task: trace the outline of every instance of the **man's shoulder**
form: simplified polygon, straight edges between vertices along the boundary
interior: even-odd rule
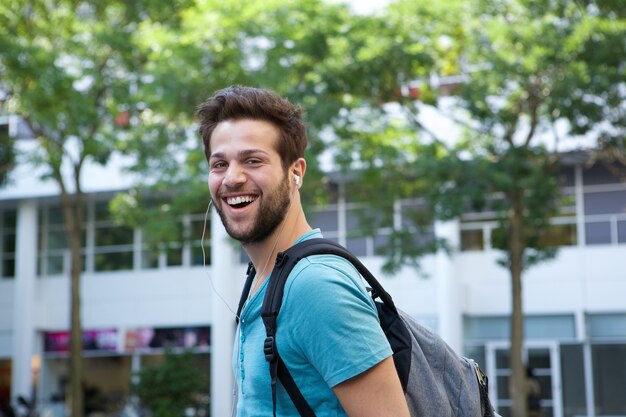
[[[320,255],[312,255],[301,260],[295,265],[288,278],[285,287],[285,297],[290,296],[299,299],[306,299],[306,303],[322,301],[327,297],[331,296],[335,298],[344,296],[355,297],[364,300],[369,299],[360,275],[354,266],[346,259],[336,255],[322,254]]]
[[[349,260],[337,255],[329,254],[318,254],[309,256],[299,261],[294,267],[290,275],[295,277],[301,275],[318,277],[322,279],[325,277],[330,278],[338,276],[348,277],[352,279],[360,277],[359,273]]]

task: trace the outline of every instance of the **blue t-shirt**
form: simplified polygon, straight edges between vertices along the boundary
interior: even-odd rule
[[[314,255],[300,261],[291,272],[286,283],[283,302],[277,321],[277,349],[304,397],[319,417],[346,415],[332,389],[336,385],[362,373],[393,354],[379,323],[374,303],[367,293],[357,270],[346,260],[334,255]],[[233,367],[237,384],[237,417],[272,417],[272,402],[269,367],[263,353],[263,345],[266,335],[260,313],[269,280],[266,280],[243,309],[234,346]],[[282,385],[277,383],[277,416],[300,416]],[[321,236],[321,232],[317,229],[302,235],[298,241]]]

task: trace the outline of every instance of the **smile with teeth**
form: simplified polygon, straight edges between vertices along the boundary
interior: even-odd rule
[[[227,204],[231,206],[236,206],[250,203],[256,200],[257,198],[256,196],[248,195],[243,195],[245,196],[241,196],[227,197],[226,200]]]

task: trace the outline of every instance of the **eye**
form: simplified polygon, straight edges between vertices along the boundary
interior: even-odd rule
[[[251,158],[247,160],[246,159],[246,164],[251,165],[257,165],[261,163],[261,160],[256,158]]]
[[[227,165],[225,161],[216,161],[211,164],[211,170],[219,170],[225,168]]]

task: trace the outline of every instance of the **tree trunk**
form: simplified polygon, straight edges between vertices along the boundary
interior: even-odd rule
[[[69,369],[70,396],[71,400],[70,408],[72,417],[84,417],[83,369],[81,309],[81,283],[80,278],[82,267],[81,249],[82,243],[83,215],[82,193],[79,189],[72,198],[62,186],[61,198],[70,250],[71,267],[70,272],[70,297],[71,303],[70,310],[70,346]]]
[[[525,375],[522,350],[524,337],[523,330],[522,289],[522,280],[524,242],[523,219],[523,210],[521,192],[517,192],[512,195],[509,217],[510,230],[509,235],[509,267],[511,276],[512,302],[510,348],[509,367],[511,371],[509,382],[509,389],[512,402],[511,413],[512,417],[527,417]]]

